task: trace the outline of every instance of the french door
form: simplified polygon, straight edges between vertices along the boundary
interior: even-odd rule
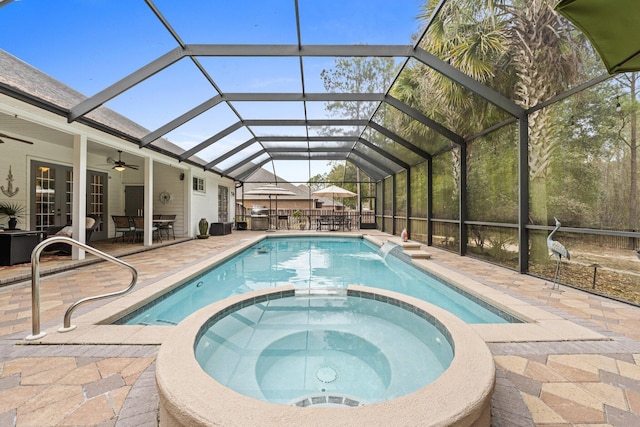
[[[71,167],[36,161],[31,161],[31,187],[33,191],[31,197],[31,204],[30,229],[42,231],[50,227],[70,224],[72,219],[73,187],[73,171]],[[107,206],[107,188],[108,174],[103,172],[87,171],[86,213],[99,216],[102,220],[101,224],[93,233],[92,240],[107,239],[107,232],[105,222],[105,216],[108,211]]]

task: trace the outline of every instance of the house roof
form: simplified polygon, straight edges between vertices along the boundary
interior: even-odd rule
[[[45,109],[66,115],[71,107],[87,99],[84,95],[5,51],[0,48],[0,92],[4,92],[21,99],[26,99]],[[107,130],[120,136],[126,136],[134,139],[139,138],[149,133],[148,130],[126,117],[102,105],[86,116],[85,124]],[[156,141],[156,147],[160,152],[171,153],[183,151],[180,147],[163,138]]]

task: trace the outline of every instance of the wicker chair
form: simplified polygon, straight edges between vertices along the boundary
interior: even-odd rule
[[[86,217],[85,244],[90,245],[92,234],[101,224],[101,220],[100,216],[91,214]],[[70,230],[71,225],[67,225],[63,226],[55,226],[47,229],[47,237],[60,236],[72,237]],[[72,248],[70,244],[59,242],[48,246],[44,249],[47,251],[56,251],[63,255],[71,255]]]

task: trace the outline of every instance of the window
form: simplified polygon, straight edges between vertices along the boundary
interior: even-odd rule
[[[206,191],[205,186],[205,182],[204,178],[197,177],[193,177],[193,190],[197,192],[205,193]]]
[[[228,222],[229,193],[228,188],[223,186],[218,186],[218,222]]]

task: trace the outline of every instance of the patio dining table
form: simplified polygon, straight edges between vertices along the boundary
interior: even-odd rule
[[[173,231],[172,230],[175,222],[175,218],[155,218],[152,220],[154,228],[155,226],[159,231],[160,240],[162,241],[161,234],[161,230],[165,230],[167,234],[167,240],[169,237],[169,230]],[[175,234],[173,238],[175,241]]]

